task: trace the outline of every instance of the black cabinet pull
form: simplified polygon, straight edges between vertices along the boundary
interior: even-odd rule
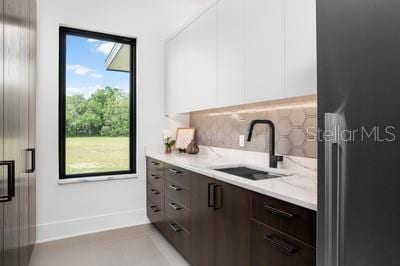
[[[152,212],[159,212],[160,210],[154,205],[153,204],[150,208],[154,211]]]
[[[36,149],[34,148],[33,148],[26,149],[26,152],[30,152],[31,154],[31,163],[30,168],[25,171],[28,173],[34,173],[36,169],[36,157],[35,159],[36,155],[35,156],[36,152]]]
[[[265,234],[264,239],[277,246],[284,250],[285,252],[289,254],[293,254],[297,252],[298,250],[298,249],[290,244],[279,238],[275,237],[271,235],[266,235]]]
[[[15,161],[0,161],[0,166],[6,166],[7,168],[7,194],[5,195],[0,195],[0,202],[7,202],[12,201],[12,198],[15,197]]]
[[[182,207],[175,203],[171,203],[170,201],[169,206],[170,206],[175,210],[181,210],[182,208]]]
[[[169,188],[173,189],[174,191],[178,191],[182,190],[182,189],[175,185],[169,185]]]
[[[183,230],[175,224],[174,223],[170,223],[169,226],[174,232],[179,232]]]
[[[150,175],[154,178],[152,179],[158,180],[156,179],[160,179],[160,177],[156,175],[152,174]]]
[[[173,173],[178,174],[183,173],[179,171],[178,170],[171,168],[168,169],[168,170]]]
[[[222,209],[223,205],[223,190],[221,185],[216,185],[213,187],[214,201],[214,210],[217,210]],[[219,191],[218,193],[216,192]]]
[[[152,194],[157,195],[161,193],[155,189],[151,189]]]
[[[208,207],[210,208],[214,208],[215,206],[215,198],[214,189],[215,183],[209,183],[208,186]]]
[[[264,205],[264,208],[268,211],[275,214],[282,216],[289,219],[292,219],[296,216],[292,214],[275,208],[269,205]]]
[[[155,166],[161,165],[160,164],[160,163],[152,161],[151,164]]]

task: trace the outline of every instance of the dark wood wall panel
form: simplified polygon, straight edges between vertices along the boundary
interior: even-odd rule
[[[27,149],[35,147],[35,113],[36,39],[36,0],[1,0],[0,4],[2,13],[1,30],[2,41],[0,46],[1,66],[1,82],[0,99],[1,103],[0,124],[0,160],[11,160],[15,162],[15,195],[10,201],[1,203],[0,208],[1,219],[0,224],[0,266],[28,266],[32,251],[32,246],[35,239],[36,218],[35,183],[35,174],[28,171],[31,167],[31,153]],[[5,174],[5,167],[0,170],[2,189],[9,176]]]

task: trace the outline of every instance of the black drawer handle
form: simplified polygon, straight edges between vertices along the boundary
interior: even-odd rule
[[[183,230],[175,224],[174,223],[170,223],[169,226],[174,232],[179,232]]]
[[[0,161],[0,166],[6,166],[7,168],[7,195],[1,195],[0,193],[0,202],[7,202],[12,201],[12,198],[15,197],[15,161]]]
[[[161,193],[155,189],[151,189],[152,194],[157,195]]]
[[[215,183],[208,183],[208,207],[210,208],[214,208],[215,206],[215,193],[214,186],[215,188]]]
[[[169,203],[169,207],[170,206],[175,210],[181,210],[182,208],[182,207],[175,203]]]
[[[150,175],[154,178],[152,179],[158,180],[156,179],[160,179],[160,177],[156,175],[152,174]]]
[[[215,185],[214,187],[213,185],[214,202],[214,210],[217,210],[222,209],[223,205],[223,187],[220,185]]]
[[[297,252],[299,250],[295,247],[294,247],[290,244],[279,238],[275,237],[274,237],[271,235],[265,235],[264,238],[268,241],[276,246],[280,247],[282,249],[287,253],[289,254],[293,254]]]
[[[172,168],[169,168],[168,170],[173,173],[178,174],[182,173],[182,172]]]
[[[292,214],[275,208],[269,205],[264,205],[264,208],[268,211],[275,214],[282,216],[289,219],[292,219],[296,216]]]
[[[159,209],[154,205],[153,204],[150,208],[154,211],[152,212],[158,212],[161,210]]]
[[[160,163],[152,161],[151,164],[155,166],[161,165],[160,164]]]
[[[175,191],[181,191],[182,189],[175,185],[169,185],[169,188],[173,189]]]
[[[30,152],[31,154],[31,162],[30,169],[27,169],[26,172],[29,173],[34,173],[36,169],[36,149],[34,148],[33,148],[26,149],[26,152]]]

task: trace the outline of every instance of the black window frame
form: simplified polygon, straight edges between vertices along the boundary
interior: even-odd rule
[[[136,109],[136,72],[136,39],[132,38],[97,32],[61,26],[59,28],[59,180],[77,178],[92,177],[137,174],[137,130],[136,126],[137,122]],[[67,50],[66,43],[66,39],[68,35],[96,39],[104,41],[116,42],[130,45],[130,79],[129,90],[130,94],[129,101],[130,105],[129,110],[130,116],[129,123],[129,170],[114,171],[108,172],[83,173],[75,174],[66,174],[66,136],[65,132],[66,116],[66,54]]]

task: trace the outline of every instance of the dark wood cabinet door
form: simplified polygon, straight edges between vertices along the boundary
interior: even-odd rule
[[[4,217],[4,203],[0,203],[0,266],[4,266]],[[4,53],[3,40],[0,43],[0,104],[4,102],[4,83],[3,71]],[[4,130],[0,130],[0,161],[5,160],[4,155]],[[0,168],[0,194],[4,195],[2,194],[6,191],[5,184],[6,180],[5,179],[2,168]],[[4,117],[3,108],[0,108],[0,128],[4,128]],[[0,13],[3,14],[3,11],[4,0],[0,0]],[[0,18],[0,25],[4,25],[4,16],[2,15]],[[2,38],[4,37],[3,32],[3,27],[0,27],[0,34]]]
[[[215,180],[195,173],[191,173],[191,230],[191,264],[195,266],[210,266],[214,265],[214,209],[209,206],[210,196],[209,190],[215,184]]]
[[[289,236],[271,227],[254,220],[252,222],[252,230],[251,261],[251,266],[315,266],[316,262],[316,250],[312,247]]]
[[[253,195],[253,218],[267,225],[315,247],[316,239],[316,212],[308,209],[304,208],[270,197],[255,193]]]
[[[11,160],[15,162],[15,192],[12,200],[1,204],[2,214],[2,232],[1,236],[3,255],[1,260],[4,266],[28,266],[32,247],[31,225],[32,221],[31,210],[32,205],[31,200],[36,194],[31,194],[30,174],[28,173],[27,152],[29,145],[31,126],[35,121],[30,121],[30,106],[35,99],[31,86],[35,86],[30,77],[35,74],[31,70],[31,54],[35,52],[29,42],[36,40],[31,39],[31,14],[37,11],[31,9],[31,0],[2,0],[2,12],[2,25],[2,66],[1,97],[3,105],[1,126],[4,130],[2,136],[3,144],[1,151],[3,160]]]
[[[218,181],[215,190],[215,217],[214,221],[215,241],[215,266],[224,266],[228,265],[233,266],[243,266],[250,265],[250,226],[251,204],[251,192],[229,184]]]
[[[21,50],[24,46],[22,37],[23,33],[23,17],[24,1],[4,0],[4,34],[3,38],[4,46],[4,91],[3,95],[4,99],[4,145],[4,156],[5,160],[11,160],[15,161],[15,195],[10,202],[4,203],[4,265],[11,266],[20,266],[20,205],[25,204],[20,200],[24,200],[24,195],[20,193],[23,188],[25,179],[21,170],[25,167],[22,163],[23,153],[20,149],[21,134],[20,130],[21,108],[20,99],[23,92],[23,84],[22,79],[27,79],[27,76],[22,78],[22,71],[21,66],[23,60]]]

